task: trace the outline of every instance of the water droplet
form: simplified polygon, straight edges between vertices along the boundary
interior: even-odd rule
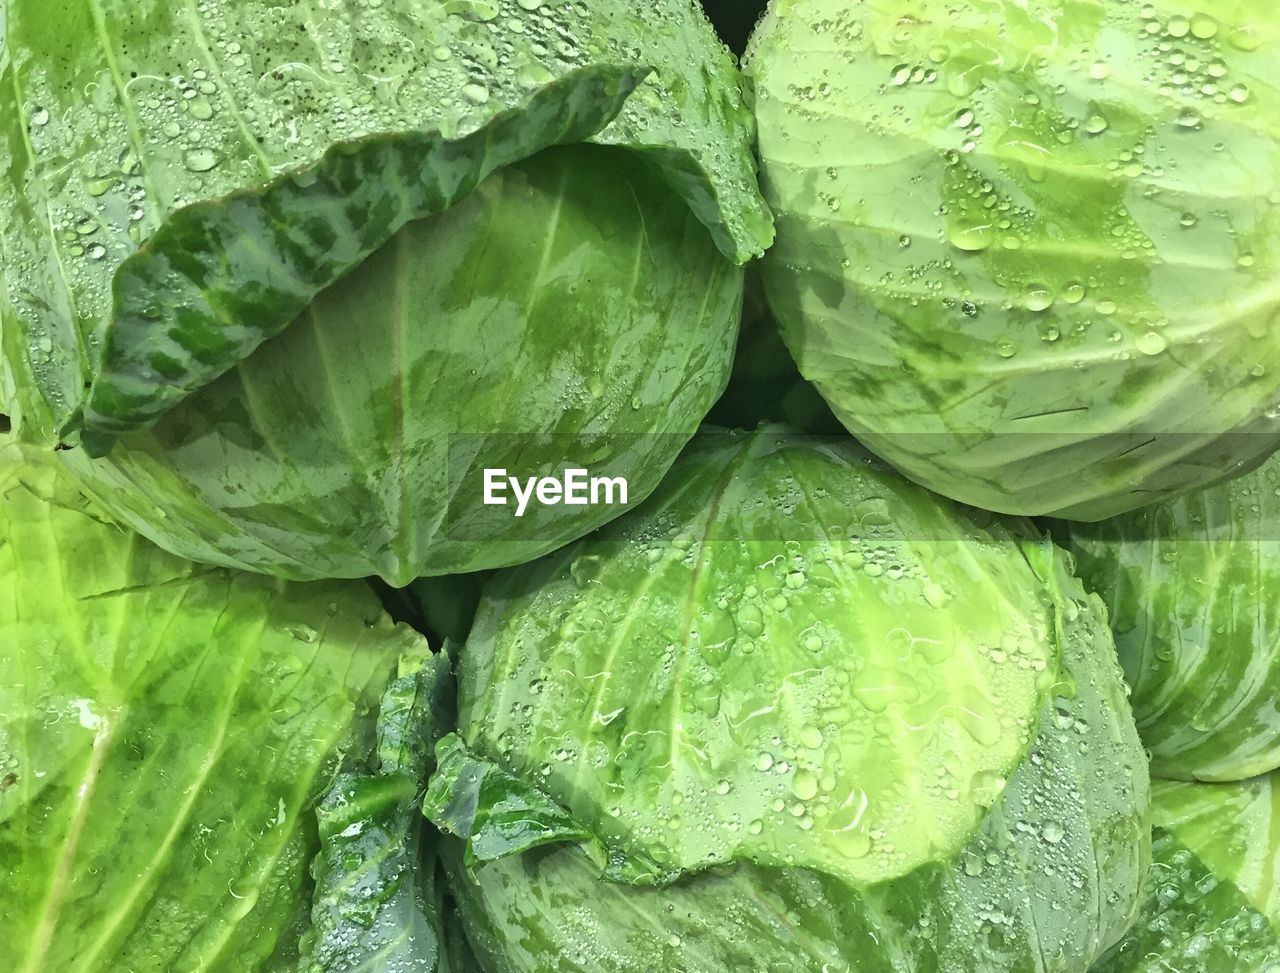
[[[1199,113],[1191,108],[1185,108],[1180,113],[1177,119],[1177,124],[1184,129],[1194,129],[1199,128],[1202,124],[1202,119]]]
[[[1034,312],[1042,312],[1048,310],[1054,304],[1054,296],[1048,287],[1042,284],[1031,284],[1024,295],[1024,307]]]
[[[187,151],[184,156],[184,165],[193,172],[206,172],[215,168],[218,163],[217,155],[212,150],[205,148],[196,148]]]
[[[994,771],[984,770],[974,774],[970,782],[969,792],[971,801],[983,807],[987,807],[994,803],[1003,791],[1007,782],[1005,778]]]
[[[188,112],[192,117],[198,120],[207,120],[212,118],[214,114],[214,110],[212,104],[209,99],[203,96],[199,96],[187,102]]]
[[[38,107],[31,113],[30,120],[32,125],[38,127],[42,127],[48,124],[50,120],[50,112],[46,109],[42,107]]]
[[[1097,135],[1107,130],[1108,126],[1107,120],[1101,114],[1094,114],[1087,118],[1084,125],[1086,132],[1092,135]]]
[[[1168,346],[1167,339],[1157,331],[1150,331],[1140,336],[1136,341],[1136,345],[1139,351],[1148,356],[1156,356],[1165,351]]]
[[[481,105],[489,101],[490,95],[489,89],[483,85],[476,83],[470,83],[463,86],[462,93],[465,98],[474,104]]]
[[[816,726],[806,725],[800,729],[798,740],[801,746],[813,750],[819,749],[823,744],[823,737],[821,732]]]
[[[975,122],[975,114],[972,109],[967,108],[960,111],[955,118],[955,125],[960,128],[967,129]]]
[[[1009,359],[1015,356],[1017,349],[1014,342],[1006,338],[997,342],[996,347],[997,354],[1002,358]]]
[[[795,774],[792,781],[792,792],[799,801],[809,801],[816,797],[818,792],[818,781],[814,774],[806,770],[798,770]]]
[[[1181,38],[1186,36],[1190,32],[1191,26],[1190,22],[1186,17],[1180,16],[1175,16],[1169,19],[1166,29],[1168,35],[1175,38]]]
[[[1218,32],[1218,24],[1214,18],[1204,13],[1198,13],[1190,20],[1190,31],[1193,36],[1199,39],[1206,40],[1215,36]]]
[[[1198,224],[1198,218],[1195,214],[1187,212],[1183,214],[1180,219],[1180,225],[1186,228],[1192,228]]]
[[[1054,822],[1048,822],[1041,828],[1041,834],[1043,838],[1047,843],[1055,845],[1060,843],[1065,836],[1065,832],[1061,825]]]
[[[1231,87],[1228,93],[1228,97],[1234,102],[1238,104],[1242,104],[1248,101],[1250,97],[1250,90],[1246,84],[1239,83]]]
[[[950,242],[958,249],[968,252],[980,252],[989,248],[994,240],[995,235],[994,228],[990,223],[951,227],[949,235]]]
[[[1063,302],[1072,305],[1080,303],[1086,295],[1086,289],[1084,285],[1078,281],[1071,281],[1064,286],[1061,292],[1060,297]]]

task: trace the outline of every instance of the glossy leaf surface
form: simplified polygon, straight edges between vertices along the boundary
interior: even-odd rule
[[[453,718],[453,683],[449,657],[443,654],[403,660],[401,671],[383,695],[377,721],[377,747],[372,760],[353,763],[334,782],[317,807],[321,850],[311,868],[316,882],[311,917],[313,925],[303,941],[304,962],[299,969],[315,973],[447,973],[440,897],[435,886],[436,866],[434,839],[424,834],[425,827],[415,803],[433,765],[431,749]]]
[[[1276,973],[1280,968],[1280,887],[1277,883],[1276,815],[1280,809],[1273,774],[1238,784],[1209,784],[1157,781],[1153,787],[1155,831],[1154,854],[1146,901],[1135,925],[1115,951],[1096,967],[1097,973],[1231,973],[1243,969],[1255,973]]]
[[[731,59],[692,0],[653,3],[498,0],[343,2],[329,5],[211,2],[187,5],[109,0],[72,8],[22,0],[7,6],[0,66],[0,258],[5,268],[2,339],[14,377],[24,436],[44,443],[84,423],[100,437],[151,424],[182,398],[226,372],[287,326],[319,292],[355,267],[410,221],[443,211],[464,197],[488,174],[554,144],[587,140],[637,149],[707,227],[728,258],[743,262],[769,244],[770,220],[755,188],[750,133]],[[693,61],[707,69],[686,76]]]
[[[643,511],[605,533],[491,581],[460,665],[461,734],[471,749],[544,788],[611,846],[642,850],[670,869],[694,870],[733,860],[815,867],[863,885],[885,880],[958,850],[1024,755],[1060,663],[1041,582],[1028,560],[1037,542],[933,497],[877,466],[842,442],[791,445],[783,435],[767,432],[743,437],[711,436],[694,444]],[[924,766],[938,768],[928,783],[918,779]]]
[[[1269,772],[1280,766],[1280,588],[1280,461],[1272,460],[1258,470],[1231,482],[1094,525],[1074,525],[1067,531],[1086,583],[1108,603],[1111,625],[1133,694],[1134,713],[1157,775],[1182,779],[1239,780]]]
[[[0,927],[11,968],[20,972],[253,970],[282,948],[305,899],[307,867],[316,848],[309,810],[345,755],[373,746],[368,718],[399,656],[424,651],[419,637],[390,623],[365,585],[295,585],[188,564],[164,553],[116,525],[71,487],[55,465],[11,445],[0,448],[0,879]]]
[[[1059,693],[1047,701],[1035,738],[991,809],[954,853],[942,853],[901,876],[864,887],[808,869],[741,864],[704,870],[659,890],[617,883],[618,877],[581,853],[581,844],[546,849],[526,832],[523,845],[486,864],[473,839],[444,855],[464,924],[488,971],[643,971],[658,968],[710,973],[733,969],[858,971],[862,973],[1067,973],[1083,969],[1124,934],[1136,911],[1149,854],[1146,767],[1124,696],[1100,601],[1085,594],[1060,554],[1039,563],[1051,602],[1054,632],[1064,658]],[[443,764],[432,791],[476,798],[468,784],[484,777],[473,765],[452,776]],[[527,803],[508,788],[488,795],[494,807],[482,810],[492,822],[500,811],[536,830],[535,821],[519,812]],[[553,823],[546,840],[580,842],[580,837]],[[741,798],[733,792],[700,798],[730,808]],[[531,786],[556,786],[556,775],[533,772]],[[442,806],[428,798],[428,814]],[[671,840],[665,827],[657,840]],[[596,580],[607,585],[607,569]]]
[[[987,509],[1093,521],[1207,484],[1257,464],[1280,444],[1279,207],[1280,16],[1275,6],[1235,0],[1210,6],[1179,0],[1152,4],[1065,0],[978,0],[960,5],[941,0],[792,0],[772,4],[746,58],[759,123],[763,190],[779,221],[778,241],[763,265],[769,298],[800,368],[863,443],[932,490]]]
[[[722,390],[731,365],[743,274],[717,253],[702,225],[641,161],[616,149],[578,146],[555,149],[497,173],[448,213],[412,224],[347,278],[320,296],[296,323],[233,370],[175,408],[151,431],[125,435],[109,457],[92,461],[82,449],[61,454],[104,502],[157,543],[187,557],[298,578],[381,576],[392,583],[529,561],[588,532],[628,508],[620,504],[531,506],[522,518],[509,506],[485,506],[482,469],[508,469],[513,476],[554,475],[565,466],[589,467],[592,476],[626,476],[633,505],[651,492]]]

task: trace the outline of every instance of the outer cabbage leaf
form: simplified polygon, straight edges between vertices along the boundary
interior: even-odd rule
[[[1230,973],[1239,970],[1262,973],[1280,972],[1280,893],[1276,865],[1278,851],[1275,822],[1280,809],[1274,774],[1235,784],[1212,784],[1156,781],[1153,787],[1155,832],[1154,857],[1147,898],[1138,921],[1122,942],[1096,969],[1097,973]]]
[[[256,968],[274,954],[288,953],[307,894],[307,867],[316,845],[308,808],[327,786],[343,755],[361,754],[374,745],[367,719],[399,656],[425,652],[421,638],[390,623],[365,585],[331,584],[301,586],[189,564],[164,553],[116,525],[70,486],[57,466],[11,445],[0,449],[0,880],[0,926],[11,968],[20,971],[154,971]]]
[[[443,855],[470,939],[490,973],[590,973],[676,969],[694,973],[742,969],[876,973],[1067,973],[1083,969],[1122,935],[1134,916],[1148,857],[1147,775],[1099,600],[1085,593],[1060,554],[1042,566],[1053,595],[1065,671],[1062,693],[1049,703],[1029,755],[963,849],[898,878],[861,889],[806,868],[768,869],[746,864],[705,871],[658,890],[599,881],[599,867],[575,848],[540,849],[475,867],[467,847],[449,842]]]
[[[317,808],[322,849],[311,867],[316,883],[312,911],[313,926],[303,940],[304,961],[298,968],[316,973],[400,973],[445,971],[441,898],[435,886],[436,868],[434,840],[424,835],[424,825],[415,802],[433,765],[431,748],[453,719],[453,681],[448,654],[442,653],[425,660],[413,657],[383,696],[377,723],[378,744],[375,759],[349,768],[335,780]]]
[[[742,262],[769,244],[770,222],[754,184],[748,117],[730,61],[692,0],[658,0],[641,8],[623,0],[584,4],[560,0],[338,1],[319,10],[303,2],[170,4],[113,0],[72,7],[17,0],[7,5],[0,56],[0,260],[6,268],[5,355],[14,369],[24,436],[46,442],[84,422],[90,431],[117,433],[150,424],[186,395],[226,372],[295,319],[319,292],[358,265],[409,221],[441,212],[468,194],[488,174],[551,145],[588,139],[638,150],[706,225],[727,256]]]
[[[1028,560],[1038,543],[1029,534],[937,499],[867,459],[846,440],[795,442],[769,431],[749,436],[708,436],[691,447],[643,511],[578,544],[490,582],[459,667],[460,735],[472,751],[541,786],[609,845],[645,853],[669,870],[695,870],[734,860],[809,866],[863,885],[891,878],[959,850],[1025,754],[1059,663],[1043,584]]]
[[[528,561],[573,540],[627,509],[617,505],[532,507],[519,519],[509,507],[484,506],[483,469],[509,469],[514,476],[555,475],[565,466],[589,466],[593,476],[625,476],[633,505],[650,493],[723,389],[731,366],[743,273],[721,257],[690,210],[633,153],[579,146],[550,150],[496,174],[448,212],[410,226],[348,277],[321,295],[297,323],[230,372],[174,408],[153,430],[124,435],[111,456],[95,462],[81,450],[62,454],[96,495],[147,537],[185,557],[297,578],[381,576],[396,586],[424,575],[444,575]]]
[[[1067,532],[1085,582],[1107,602],[1120,657],[1133,691],[1134,714],[1158,776],[1187,779],[1241,780],[1280,768],[1280,553],[1280,460],[1272,459],[1260,469],[1237,480],[1094,525],[1072,525]]]
[[[769,298],[802,373],[818,387],[846,426],[870,448],[931,489],[987,509],[1093,521],[1245,471],[1280,445],[1280,287],[1280,143],[1275,122],[1280,107],[1280,14],[1274,5],[1235,0],[1211,5],[1183,0],[1151,4],[1079,0],[866,0],[787,0],[775,3],[754,37],[745,66],[755,93],[764,194],[778,217],[778,241],[763,265]]]

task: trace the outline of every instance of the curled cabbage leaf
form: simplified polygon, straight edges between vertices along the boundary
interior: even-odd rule
[[[600,525],[616,508],[567,509],[517,523],[481,516],[478,490],[460,484],[473,463],[534,474],[566,457],[634,478],[633,499],[651,490],[712,404],[728,375],[745,263],[771,242],[771,219],[755,184],[751,121],[735,66],[694,0],[649,3],[498,0],[340,2],[209,3],[143,13],[130,0],[107,0],[72,12],[18,0],[6,7],[0,83],[0,252],[5,280],[0,290],[1,398],[25,441],[66,446],[98,499],[159,544],[184,556],[296,578],[379,576],[400,585],[419,575],[481,569],[535,557]]]

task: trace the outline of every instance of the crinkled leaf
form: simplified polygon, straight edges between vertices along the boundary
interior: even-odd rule
[[[680,192],[729,257],[741,262],[768,246],[771,222],[754,185],[750,116],[743,105],[733,62],[692,0],[661,0],[638,8],[627,0],[595,2],[491,0],[338,2],[319,11],[297,0],[277,5],[215,1],[193,5],[141,7],[127,0],[108,0],[71,8],[17,0],[6,7],[5,44],[0,51],[0,261],[7,269],[2,331],[26,437],[47,441],[83,419],[90,430],[113,433],[151,423],[185,395],[223,373],[291,322],[319,291],[356,266],[408,221],[447,209],[492,171],[556,143],[595,140],[635,148]]]
[[[434,763],[433,751],[437,741],[452,728],[455,714],[455,691],[448,645],[443,650],[427,658],[411,657],[402,660],[401,671],[382,696],[377,725],[378,772],[385,774],[400,774],[424,783]]]
[[[453,721],[453,681],[449,656],[442,652],[424,660],[420,655],[402,659],[401,674],[383,694],[377,722],[376,766],[350,770],[337,778],[317,808],[321,849],[311,869],[316,883],[312,911],[312,928],[303,939],[303,969],[312,973],[435,973],[440,967],[443,946],[439,897],[435,888],[436,863],[433,840],[424,840],[424,824],[415,804],[433,764],[432,747]]]
[[[390,623],[364,584],[296,585],[189,564],[164,553],[116,525],[72,487],[55,464],[10,445],[0,449],[0,886],[0,928],[9,967],[20,971],[253,969],[286,944],[305,893],[306,870],[316,845],[307,809],[326,787],[341,758],[371,753],[374,743],[370,714],[398,656],[422,650],[421,638]]]
[[[630,854],[606,847],[603,840],[542,791],[507,772],[493,762],[473,754],[458,736],[450,733],[437,747],[438,769],[431,778],[422,811],[440,830],[465,840],[465,860],[469,868],[515,856],[546,845],[573,844],[592,862],[598,874],[606,881],[642,885],[671,881],[676,874],[659,866],[642,853]]]
[[[92,463],[81,449],[60,452],[103,502],[156,543],[186,557],[300,579],[378,575],[400,587],[417,578],[522,563],[572,541],[625,510],[620,504],[532,506],[518,519],[511,507],[484,505],[483,469],[549,477],[589,456],[592,475],[627,477],[633,504],[653,490],[717,398],[729,374],[744,274],[715,251],[703,226],[635,154],[595,145],[556,147],[498,172],[446,213],[409,225],[354,272],[316,298],[299,321],[230,372],[181,402],[150,430],[124,435],[108,459]]]

